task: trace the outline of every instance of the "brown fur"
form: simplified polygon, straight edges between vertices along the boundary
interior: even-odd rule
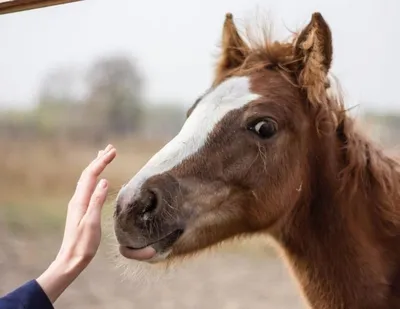
[[[283,221],[279,228],[275,228],[274,235],[280,241],[287,253],[289,263],[294,269],[309,301],[314,308],[400,308],[400,249],[396,249],[400,240],[400,184],[399,163],[393,158],[386,156],[381,150],[358,131],[353,120],[346,112],[339,92],[335,101],[326,96],[327,76],[332,61],[331,32],[320,14],[315,13],[311,22],[291,43],[268,43],[267,39],[264,47],[249,48],[246,58],[241,65],[215,77],[217,83],[230,76],[248,74],[270,64],[299,87],[305,90],[318,133],[325,130],[324,144],[327,149],[332,149],[332,156],[321,160],[315,167],[319,175],[314,176],[322,183],[315,188],[303,188],[310,193],[296,206],[296,210]],[[335,159],[336,154],[341,159],[333,166],[329,161]],[[314,149],[316,159],[321,150]],[[312,196],[311,191],[320,191],[316,196]],[[325,197],[323,203],[317,196]]]
[[[185,232],[173,245],[169,260],[189,255],[233,237],[258,233],[269,233],[281,245],[311,307],[318,309],[400,309],[400,181],[399,163],[362,135],[345,109],[339,91],[335,97],[327,95],[328,75],[332,60],[332,40],[329,28],[320,14],[316,13],[307,27],[289,42],[272,42],[267,39],[261,44],[252,44],[239,37],[231,15],[227,15],[223,32],[222,54],[217,65],[213,87],[232,76],[249,76],[253,91],[262,96],[242,109],[229,112],[215,128],[206,146],[197,153],[166,173],[151,178],[143,185],[146,189],[154,185],[168,193],[158,209],[153,221],[141,228],[139,218],[141,210],[126,206],[116,215],[119,229],[135,226],[145,232],[142,237],[152,240],[153,231],[161,235],[184,222]],[[251,119],[272,117],[277,124],[279,134],[269,140],[261,140],[242,129]]]

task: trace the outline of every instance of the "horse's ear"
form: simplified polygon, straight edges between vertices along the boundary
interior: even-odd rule
[[[219,60],[217,64],[216,73],[217,77],[222,75],[226,72],[230,70],[234,69],[238,67],[243,63],[245,59],[249,49],[248,47],[240,36],[236,27],[233,21],[233,17],[231,13],[227,13],[225,19],[223,27],[222,40],[222,51]]]
[[[320,13],[313,13],[311,21],[299,35],[294,45],[294,58],[298,61],[297,72],[299,72],[299,83],[307,92],[307,96],[312,103],[318,103],[323,96],[327,83],[327,75],[331,66],[333,50],[332,45],[332,37],[330,28]]]

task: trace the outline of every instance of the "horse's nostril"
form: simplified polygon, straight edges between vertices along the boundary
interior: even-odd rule
[[[152,191],[149,191],[145,199],[144,201],[143,199],[144,207],[144,208],[142,212],[143,219],[147,220],[151,214],[151,213],[155,211],[157,207],[157,198],[156,194]]]

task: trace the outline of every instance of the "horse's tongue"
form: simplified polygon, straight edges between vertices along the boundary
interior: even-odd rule
[[[140,249],[131,249],[124,247],[120,247],[120,251],[123,256],[130,259],[139,260],[146,260],[150,259],[156,254],[156,250],[150,246]]]

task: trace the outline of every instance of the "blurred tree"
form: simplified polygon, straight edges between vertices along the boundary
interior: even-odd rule
[[[140,125],[140,120],[142,109],[142,79],[135,64],[129,57],[122,55],[113,55],[115,56],[104,57],[95,62],[89,70],[88,75],[89,94],[86,106],[86,116],[92,126],[94,126],[104,134],[107,132],[112,134],[123,135],[136,131]]]
[[[82,105],[77,103],[82,102],[82,97],[84,86],[82,76],[79,71],[70,66],[66,66],[50,71],[41,82],[38,94],[38,103],[36,113],[37,124],[40,131],[50,134],[67,134],[75,128],[79,127],[82,122]]]
[[[39,95],[38,102],[40,106],[47,105],[67,105],[73,103],[77,103],[80,99],[82,95],[83,86],[83,82],[80,73],[76,70],[70,66],[58,68],[49,72],[42,81],[42,82],[39,88]]]

